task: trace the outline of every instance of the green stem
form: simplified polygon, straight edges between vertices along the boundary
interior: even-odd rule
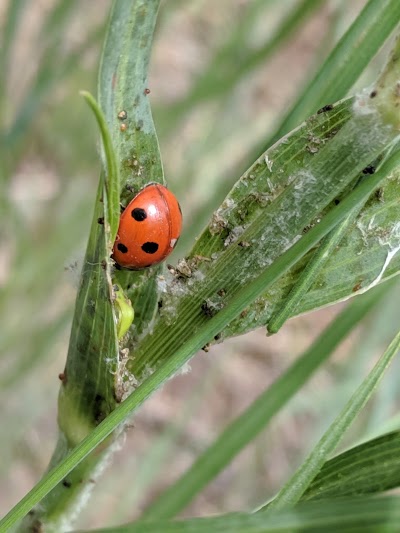
[[[117,306],[119,322],[117,323],[113,302],[115,294],[111,279],[110,248],[118,228],[120,192],[119,176],[125,163],[121,155],[121,140],[126,148],[125,130],[117,113],[112,113],[104,100],[105,92],[113,99],[115,86],[112,82],[116,67],[128,59],[137,63],[136,73],[139,82],[135,85],[121,85],[121,74],[118,86],[126,100],[145,101],[146,105],[141,107],[142,118],[147,117],[146,127],[152,121],[144,86],[159,0],[117,0],[113,5],[109,27],[108,38],[114,38],[124,50],[116,50],[107,39],[104,49],[99,97],[102,109],[88,92],[82,93],[94,113],[99,126],[104,145],[104,169],[100,178],[92,223],[76,302],[66,365],[62,378],[58,407],[59,441],[50,463],[50,470],[56,468],[75,448],[88,435],[113,411],[123,395],[123,387],[119,379],[119,349],[117,333],[123,334],[132,317],[132,308]],[[81,508],[106,457],[113,450],[114,430],[112,435],[99,450],[94,451],[71,472],[62,478],[22,523],[21,529],[34,528],[49,531],[59,531],[72,522]],[[134,113],[129,114],[129,134],[139,135],[135,128]],[[148,157],[157,164],[158,160],[142,143],[143,157]],[[111,125],[105,121],[111,116]]]

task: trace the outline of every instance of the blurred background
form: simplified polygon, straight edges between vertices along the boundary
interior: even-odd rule
[[[96,77],[111,0],[1,0],[0,7],[1,39],[0,59],[2,78],[0,89],[1,130],[0,259],[0,396],[1,400],[0,515],[4,513],[28,491],[44,472],[56,441],[58,374],[64,367],[80,265],[85,248],[100,169],[97,147],[98,135],[92,115],[78,92],[82,88],[96,94]],[[168,185],[180,199],[184,214],[184,233],[172,262],[185,254],[229,189],[251,163],[286,111],[365,3],[364,0],[218,0],[166,0],[161,3],[149,79],[150,94]],[[125,522],[137,516],[145,504],[181,474],[199,453],[307,347],[344,304],[340,304],[290,321],[277,336],[267,338],[263,329],[229,341],[195,357],[188,373],[172,380],[142,407],[120,451],[94,490],[93,497],[79,521],[79,528]],[[398,294],[390,294],[384,306],[352,337],[256,440],[189,507],[184,516],[203,515],[252,508],[273,495],[321,435],[398,327]],[[382,423],[393,415],[400,399],[392,371],[344,444],[354,442],[354,435],[367,435],[383,429]],[[361,86],[371,83],[381,65],[379,54],[359,82]],[[300,8],[299,17],[290,21],[291,13]]]

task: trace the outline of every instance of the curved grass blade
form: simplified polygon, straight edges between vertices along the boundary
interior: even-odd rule
[[[94,533],[160,533],[223,533],[227,532],[234,533],[318,533],[322,532],[327,533],[372,533],[397,531],[400,520],[400,499],[397,495],[392,497],[346,499],[338,501],[310,502],[299,504],[296,508],[272,513],[267,515],[259,513],[252,514],[238,513],[232,513],[213,517],[188,519],[179,521],[141,521],[118,527],[90,530]]]
[[[367,377],[354,393],[351,398],[342,411],[322,437],[317,445],[306,460],[273,500],[268,504],[259,510],[269,512],[274,510],[278,510],[295,505],[300,499],[317,475],[329,456],[335,449],[346,431],[369,399],[378,385],[389,365],[400,349],[400,332],[399,332],[379,360]]]
[[[400,466],[399,462],[400,452],[400,432],[396,431],[368,441],[341,454],[326,462],[320,472],[314,479],[300,500],[318,500],[356,496],[374,493],[380,493],[400,486]]]
[[[279,411],[298,391],[313,374],[327,359],[343,340],[380,300],[387,291],[389,287],[382,286],[378,293],[370,293],[351,303],[322,333],[309,349],[304,352],[293,365],[262,394],[240,415],[236,418],[177,481],[160,495],[144,512],[140,519],[162,519],[172,518],[182,511],[193,498],[226,467],[239,452],[256,437]]]
[[[111,250],[115,240],[119,225],[120,211],[120,188],[119,167],[117,163],[116,157],[110,133],[104,116],[96,101],[90,93],[86,91],[79,92],[84,98],[93,112],[100,130],[103,145],[106,164],[105,191],[107,197],[108,221],[108,226],[105,228],[108,233],[109,249]]]
[[[72,470],[105,439],[164,382],[175,374],[192,356],[248,305],[260,295],[294,264],[338,223],[346,217],[356,205],[365,201],[373,191],[378,187],[382,180],[400,164],[400,153],[396,153],[385,163],[380,171],[366,180],[347,197],[304,237],[301,243],[297,242],[271,265],[256,279],[242,288],[231,301],[229,305],[214,316],[187,341],[181,344],[180,348],[152,374],[122,403],[69,453],[65,459],[57,466],[51,469],[46,475],[0,522],[0,527],[9,528],[56,486]]]

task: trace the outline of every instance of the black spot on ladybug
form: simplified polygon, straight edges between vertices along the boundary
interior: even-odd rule
[[[148,241],[149,242],[145,242],[141,247],[141,248],[144,252],[148,254],[152,254],[156,253],[159,247],[159,246],[157,243]]]
[[[64,487],[69,488],[71,487],[72,483],[66,479],[64,479],[62,483]]]
[[[362,170],[363,174],[374,174],[376,170],[376,169],[373,165],[369,165]]]
[[[118,243],[117,245],[117,249],[122,253],[124,253],[124,254],[128,252],[128,248],[122,243]]]
[[[134,208],[131,213],[132,218],[137,221],[140,222],[146,219],[147,218],[147,214],[145,210],[141,208]]]

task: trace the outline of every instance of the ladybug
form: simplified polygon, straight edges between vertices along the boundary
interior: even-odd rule
[[[175,196],[165,186],[158,184],[149,184],[136,195],[121,214],[116,240],[114,244],[112,257],[120,267],[132,270],[139,270],[160,263],[172,252],[179,238],[182,224],[182,215],[180,206]]]

